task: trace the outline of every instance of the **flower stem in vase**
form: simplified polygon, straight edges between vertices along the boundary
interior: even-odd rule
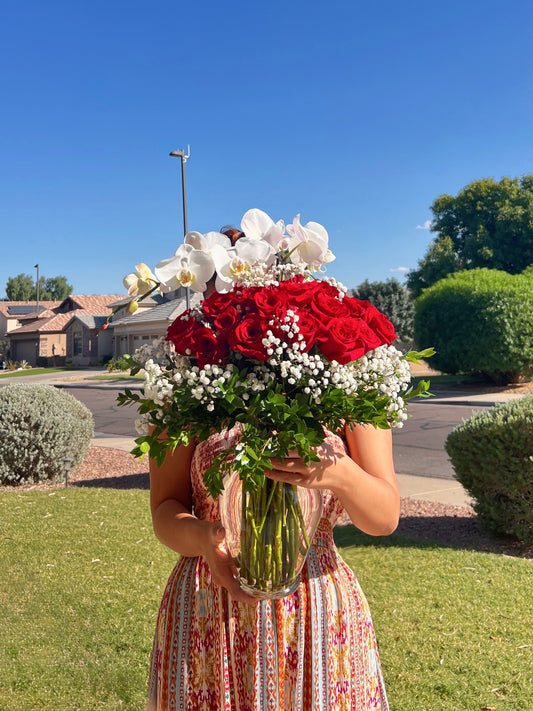
[[[321,510],[321,497],[314,496],[315,504],[308,508],[307,523],[300,504],[298,486],[266,479],[264,484],[252,491],[246,490],[242,492],[241,507],[241,526],[239,534],[239,555],[234,557],[238,564],[240,583],[243,588],[260,598],[273,598],[285,596],[294,590],[299,580],[299,574],[309,548],[310,540],[316,528]],[[308,490],[303,490],[305,496],[309,496]],[[310,531],[306,530],[310,523]]]

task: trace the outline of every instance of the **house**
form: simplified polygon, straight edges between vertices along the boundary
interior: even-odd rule
[[[32,318],[19,319],[22,325],[9,331],[6,336],[10,345],[10,356],[12,360],[19,361],[25,360],[32,366],[41,365],[45,366],[62,365],[73,360],[75,350],[81,364],[87,365],[100,363],[105,356],[110,357],[112,349],[112,338],[104,338],[99,341],[99,326],[105,322],[112,312],[111,305],[124,297],[120,295],[71,295],[52,308],[47,308],[34,314]],[[68,325],[70,330],[65,330]]]
[[[38,304],[34,301],[0,301],[0,339],[5,339],[7,333],[23,325],[23,322],[29,322],[36,319],[45,310],[49,310],[57,307],[62,302],[58,301],[42,301]]]
[[[184,288],[174,292],[160,296],[153,297],[152,305],[147,308],[142,308],[144,301],[139,302],[139,308],[133,315],[124,312],[110,322],[110,326],[113,330],[113,358],[117,359],[126,354],[133,354],[135,350],[145,343],[149,343],[165,335],[169,326],[187,307],[187,301]],[[189,307],[197,306],[203,298],[201,294],[191,293],[189,300]]]

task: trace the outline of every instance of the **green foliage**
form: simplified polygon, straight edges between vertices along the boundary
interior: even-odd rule
[[[512,536],[527,545],[533,545],[533,396],[527,396],[521,399],[498,405],[485,411],[476,412],[472,417],[454,429],[448,436],[445,447],[454,468],[456,477],[475,500],[474,507],[483,526],[494,533]]]
[[[512,275],[500,271],[482,269],[461,272],[449,276],[426,290],[416,301],[415,318],[415,339],[420,346],[433,345],[437,351],[431,365],[436,369],[450,374],[482,372],[497,382],[511,382],[522,376],[531,374],[533,365],[533,280],[523,275]]]
[[[7,299],[11,301],[35,301],[37,297],[36,283],[30,275],[22,273],[16,276],[7,278],[6,291]],[[39,279],[39,301],[61,301],[71,294],[74,289],[64,276],[59,276],[48,278],[41,276]]]
[[[9,345],[8,341],[4,339],[0,339],[0,360],[6,360],[8,356],[9,352]]]
[[[533,262],[533,175],[529,174],[519,178],[504,178],[498,182],[493,179],[476,180],[464,187],[456,196],[442,195],[435,200],[431,208],[434,218],[431,229],[437,236],[423,259],[419,261],[418,268],[408,275],[407,282],[414,295],[418,296],[422,290],[450,273],[466,269],[487,268],[501,270],[513,274],[519,273]]]
[[[271,458],[286,459],[290,450],[295,449],[307,464],[318,459],[313,449],[324,441],[327,430],[335,432],[345,425],[360,423],[387,429],[396,421],[399,415],[397,410],[390,411],[391,397],[381,392],[380,385],[385,379],[383,375],[377,375],[373,388],[360,389],[355,396],[332,384],[322,390],[319,401],[303,390],[294,390],[281,380],[270,379],[268,390],[251,389],[246,369],[235,368],[226,381],[217,381],[217,391],[213,387],[212,406],[208,409],[192,390],[187,377],[176,378],[177,370],[170,364],[157,375],[167,391],[171,392],[171,397],[162,408],[160,395],[154,394],[152,399],[127,389],[116,398],[119,406],[135,404],[139,414],[149,416],[150,433],[137,438],[133,454],[141,458],[147,454],[161,464],[167,451],[194,440],[204,441],[215,431],[241,426],[240,440],[235,449],[224,449],[215,457],[213,465],[205,471],[204,481],[210,494],[215,498],[223,489],[223,476],[238,470],[246,490],[253,491],[265,481],[264,471],[271,468]],[[415,389],[407,388],[403,393],[403,400],[426,395],[429,385],[428,381],[420,381]],[[432,354],[429,350],[423,353],[410,352],[401,358],[412,362]],[[139,372],[140,366],[129,356],[124,356],[131,367],[131,376]],[[148,389],[152,394],[155,390],[151,385]]]
[[[0,484],[18,485],[40,481],[57,481],[64,477],[64,458],[72,459],[72,469],[81,462],[89,446],[94,430],[92,414],[84,405],[69,394],[48,384],[12,384],[0,388]]]
[[[7,298],[10,301],[31,301],[36,299],[36,292],[34,280],[30,275],[22,273],[16,276],[8,278],[5,289]]]
[[[55,276],[57,277],[48,278],[40,277],[39,282],[41,300],[56,301],[62,301],[72,294],[73,288],[65,276]]]
[[[407,343],[411,343],[413,339],[414,301],[409,290],[400,284],[398,280],[392,278],[385,281],[370,282],[366,280],[357,287],[351,291],[350,295],[356,298],[368,301],[386,315],[393,324],[400,340]]]
[[[122,357],[117,359],[108,359],[106,363],[106,369],[108,372],[119,371],[129,371],[131,366],[130,367],[130,362],[126,357]]]
[[[430,245],[427,253],[423,259],[418,262],[418,269],[410,271],[407,276],[407,285],[414,297],[419,296],[423,289],[431,285],[450,274],[458,271],[462,269],[462,263],[455,253],[452,240],[449,236],[445,235],[436,238]]]

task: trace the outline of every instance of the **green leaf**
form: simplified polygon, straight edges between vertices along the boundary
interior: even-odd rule
[[[425,349],[421,351],[410,351],[406,353],[402,358],[408,362],[417,363],[421,360],[429,358],[436,354],[436,350],[432,347]]]

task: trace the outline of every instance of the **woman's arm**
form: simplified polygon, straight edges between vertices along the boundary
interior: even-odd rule
[[[267,473],[271,478],[313,488],[330,489],[342,503],[351,520],[360,530],[371,535],[388,535],[396,529],[399,520],[400,498],[392,457],[392,436],[390,430],[381,430],[369,425],[358,425],[351,429],[347,428],[345,433],[349,456],[338,452],[327,442],[318,449],[317,453],[321,461],[308,466],[297,456],[287,459],[282,462],[276,461],[274,470]]]
[[[224,530],[219,522],[212,522],[196,518],[192,512],[192,499],[190,469],[195,445],[177,447],[173,452],[168,452],[160,467],[152,458],[150,462],[150,504],[155,535],[162,543],[179,554],[186,557],[203,556],[210,568],[213,580],[217,585],[225,587],[235,600],[255,604],[255,599],[243,592],[234,577],[234,568],[226,547]]]

